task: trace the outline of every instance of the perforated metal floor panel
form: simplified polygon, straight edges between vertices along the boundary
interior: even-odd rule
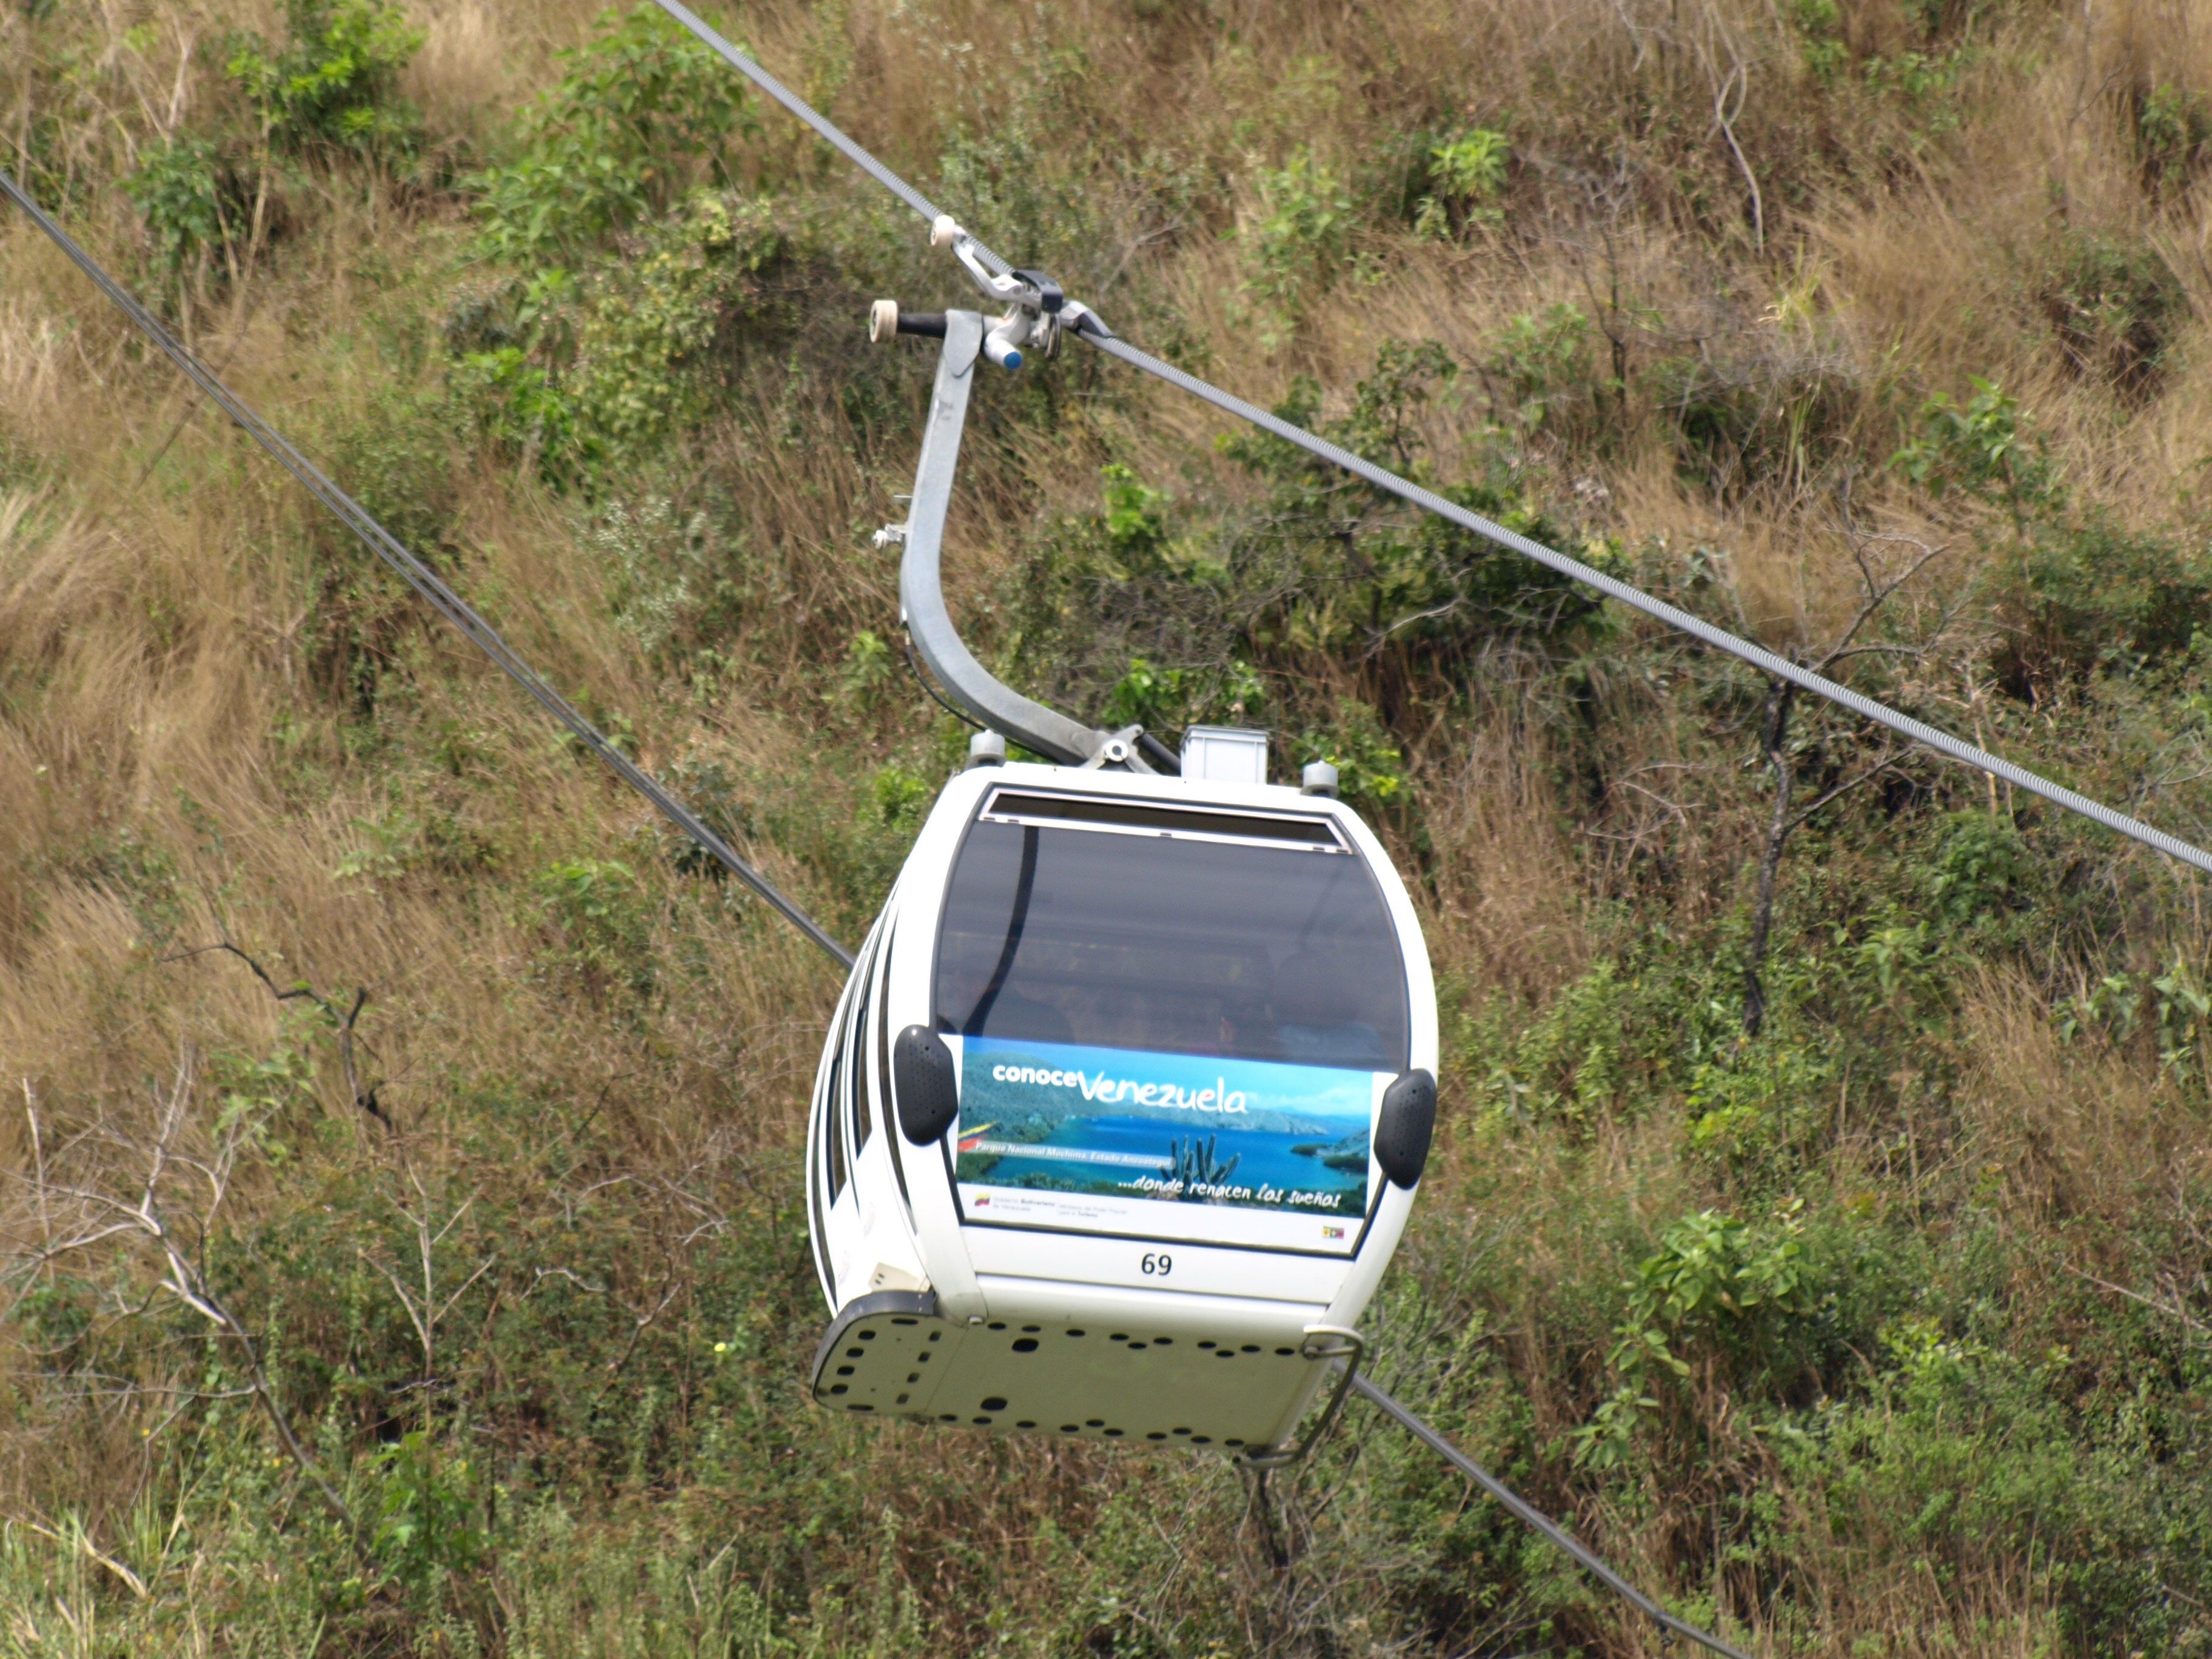
[[[959,1326],[940,1319],[929,1293],[883,1292],[860,1298],[832,1324],[815,1357],[811,1385],[816,1401],[830,1410],[960,1425],[994,1432],[1058,1435],[1128,1443],[1176,1443],[1234,1449],[1262,1444],[1323,1367],[1301,1357],[1297,1347],[1149,1332],[1006,1323]]]

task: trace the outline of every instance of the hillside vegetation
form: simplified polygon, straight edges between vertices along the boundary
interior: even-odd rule
[[[664,830],[153,356],[33,227],[0,221],[0,1644],[6,1655],[1087,1656],[1652,1654],[1653,1637],[1364,1407],[1261,1502],[1227,1462],[834,1420],[802,1391],[821,1318],[798,1181],[804,1100],[836,981],[818,954]],[[1332,758],[1417,893],[1443,993],[1444,1123],[1413,1231],[1370,1320],[1382,1380],[1680,1611],[1765,1654],[1876,1656],[2212,1655],[2212,941],[2199,878],[1675,639],[1074,347],[977,395],[947,555],[955,612],[999,673],[1094,720],[1266,725],[1279,769]],[[1130,337],[1538,537],[2203,845],[2212,828],[2212,21],[2184,0],[785,0],[714,10],[723,28],[1018,263],[1047,267]],[[883,524],[908,487],[931,354],[866,343],[868,300],[936,309],[967,291],[915,221],[658,17],[562,0],[9,0],[0,17],[0,153],[40,200],[583,707],[846,939],[857,942],[965,736],[908,673]]]

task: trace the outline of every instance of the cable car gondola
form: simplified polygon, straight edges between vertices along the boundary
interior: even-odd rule
[[[999,685],[958,642],[942,599],[938,554],[969,392],[979,359],[1009,366],[1057,326],[1058,290],[1032,272],[994,280],[1010,310],[994,323],[970,311],[913,318],[880,301],[872,332],[944,340],[909,519],[879,538],[904,544],[901,599],[915,652],[951,701],[986,727],[937,801],[847,981],[813,1088],[807,1161],[812,1244],[832,1319],[813,1364],[812,1393],[829,1409],[1017,1432],[1217,1446],[1261,1462],[1281,1460],[1334,1360],[1358,1358],[1357,1326],[1404,1229],[1433,1130],[1438,1022],[1425,946],[1408,896],[1379,842],[1316,766],[1297,788],[1267,783],[1264,732],[1195,728],[1176,759],[1139,730],[1096,732]],[[1006,762],[1007,736],[1055,763]]]

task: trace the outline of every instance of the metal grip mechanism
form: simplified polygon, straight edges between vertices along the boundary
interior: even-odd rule
[[[945,337],[945,313],[903,313],[896,300],[884,299],[874,301],[871,309],[869,336],[871,343],[886,343],[897,334],[939,338]]]

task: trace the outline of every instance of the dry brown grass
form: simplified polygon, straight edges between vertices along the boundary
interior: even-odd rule
[[[1768,198],[1756,247],[1736,164],[1717,138],[1647,143],[1640,184],[1609,184],[1585,142],[1639,99],[1709,106],[1732,63],[1750,77],[1737,129],[1754,169],[1799,167],[1805,76],[1764,4],[1237,5],[1233,18],[1091,0],[1051,9],[874,3],[745,8],[744,33],[894,163],[921,171],[954,120],[991,120],[1054,41],[1080,41],[1085,143],[1130,158],[1171,138],[1218,221],[1127,252],[1131,270],[1212,348],[1211,377],[1263,404],[1312,373],[1342,402],[1387,338],[1426,336],[1479,362],[1511,317],[1566,303],[1595,314],[1614,270],[1649,308],[1629,331],[1632,366],[1705,349],[1782,371],[1820,365],[1846,390],[1834,432],[1881,451],[1921,395],[1990,377],[2021,398],[2070,478],[2130,522],[2164,522],[2212,449],[2212,208],[2147,199],[2118,102],[2127,88],[2212,83],[2212,32],[2190,4],[2025,15],[1972,73],[2014,75],[2005,113],[1921,145],[1887,178]],[[536,1079],[562,1098],[617,1098],[625,1170],[659,1174],[788,1152],[831,985],[818,962],[757,919],[729,927],[689,900],[655,914],[655,947],[697,951],[714,992],[629,1025],[586,996],[563,1006],[531,978],[547,928],[514,877],[559,857],[641,858],[643,811],[548,745],[528,707],[442,635],[411,624],[415,730],[468,726],[473,756],[441,798],[499,845],[503,878],[421,870],[371,881],[333,873],[426,778],[356,749],[305,629],[323,579],[304,502],[138,354],[59,256],[16,222],[0,222],[0,436],[38,466],[0,498],[0,1164],[21,1176],[33,1161],[18,1093],[58,1133],[125,1115],[183,1050],[266,1054],[284,1030],[270,990],[228,956],[161,960],[226,937],[339,1001],[360,988],[390,1129],[363,1116],[328,1066],[314,1085],[352,1159],[433,1172],[451,1158],[455,1080],[489,1073]],[[851,550],[906,459],[865,454],[826,408],[799,447],[759,447],[749,410],[700,450],[793,582],[789,610],[742,642],[764,672],[693,708],[607,617],[609,572],[588,556],[570,507],[465,456],[449,525],[471,592],[556,680],[626,714],[648,762],[723,757],[836,798],[897,736],[822,746],[832,623],[894,630],[890,572]],[[1705,757],[1662,720],[1625,731],[1613,769],[1642,803],[1607,821],[1616,854],[1577,854],[1578,816],[1506,676],[1490,701],[1416,746],[1435,876],[1431,939],[1440,973],[1468,1005],[1540,1006],[1608,947],[1601,898],[1645,842],[1666,840],[1693,910],[1723,902],[1749,843]],[[1972,989],[1961,1139],[1944,1155],[1997,1165],[2019,1219],[2128,1212],[2202,1164],[2207,1140],[2131,1058],[2059,1048],[2033,990],[1994,978]],[[1222,232],[1254,211],[1255,173],[1302,150],[1349,171],[1403,124],[1510,118],[1517,152],[1510,234],[1441,246],[1389,228],[1362,232],[1381,272],[1273,349],[1239,307],[1244,252]],[[378,354],[333,345],[389,304],[365,259],[431,263],[456,232],[376,192],[322,185],[314,230],[228,296],[186,307],[196,343],[282,427],[332,434],[390,387]],[[1775,645],[1826,639],[1854,603],[1850,551],[1818,467],[1733,501],[1686,483],[1649,410],[1605,457],[1571,457],[1605,491],[1601,525],[1628,541],[1723,544],[1746,625]],[[2095,231],[2161,248],[2193,306],[2149,402],[2138,408],[2069,367],[2033,296],[2060,231]],[[271,15],[161,0],[86,14],[89,118],[65,136],[70,167],[103,178],[199,107],[220,27]],[[1079,507],[1104,446],[1147,475],[1247,489],[1206,447],[1220,424],[1206,409],[1142,391],[1096,426],[1015,462],[1035,493],[963,507],[951,569],[971,594],[1004,574],[1024,514]],[[1895,1654],[2049,1652],[2053,1611],[2005,1561],[1956,1598],[1838,1546],[1805,1568],[1830,1596],[1798,1651],[1848,1653],[1854,1630],[1905,1632]],[[435,0],[406,88],[441,137],[479,144],[587,29],[594,5]],[[1545,1211],[1549,1189],[1656,1219],[1709,1194],[1657,1127],[1521,1152],[1531,1304],[1516,1340],[1540,1342],[1544,1285],[1596,1273],[1607,1251]],[[123,1418],[89,1419],[64,1461],[22,1420],[0,1430],[0,1488],[10,1510],[125,1509],[144,1476]],[[1038,1461],[1017,1468],[990,1524],[1018,1556],[1026,1515],[1091,1503],[1094,1471]],[[1971,544],[1972,521],[1868,475],[1854,501],[1864,520]],[[169,869],[170,931],[155,939],[113,850],[124,830]],[[1893,6],[1846,7],[1846,32],[1860,50],[1905,50]],[[1435,412],[1436,453],[1467,453],[1489,414],[1474,398]],[[106,197],[84,233],[101,254],[130,259],[137,232]],[[1846,147],[1894,139],[1901,116],[1871,106],[1839,135]],[[1672,166],[1703,180],[1703,220],[1649,181]],[[1547,1432],[1573,1427],[1580,1404],[1553,1390],[1531,1403]],[[28,112],[29,78],[0,81],[0,138]],[[760,846],[772,872],[805,892],[811,872],[792,850]],[[20,1204],[0,1214],[0,1242],[21,1246],[39,1220]],[[1839,1182],[1873,1153],[1846,1135],[1830,1171]],[[163,471],[140,485],[147,459],[183,419]],[[771,114],[765,146],[805,153]],[[1551,1374],[1532,1346],[1515,1369]]]

